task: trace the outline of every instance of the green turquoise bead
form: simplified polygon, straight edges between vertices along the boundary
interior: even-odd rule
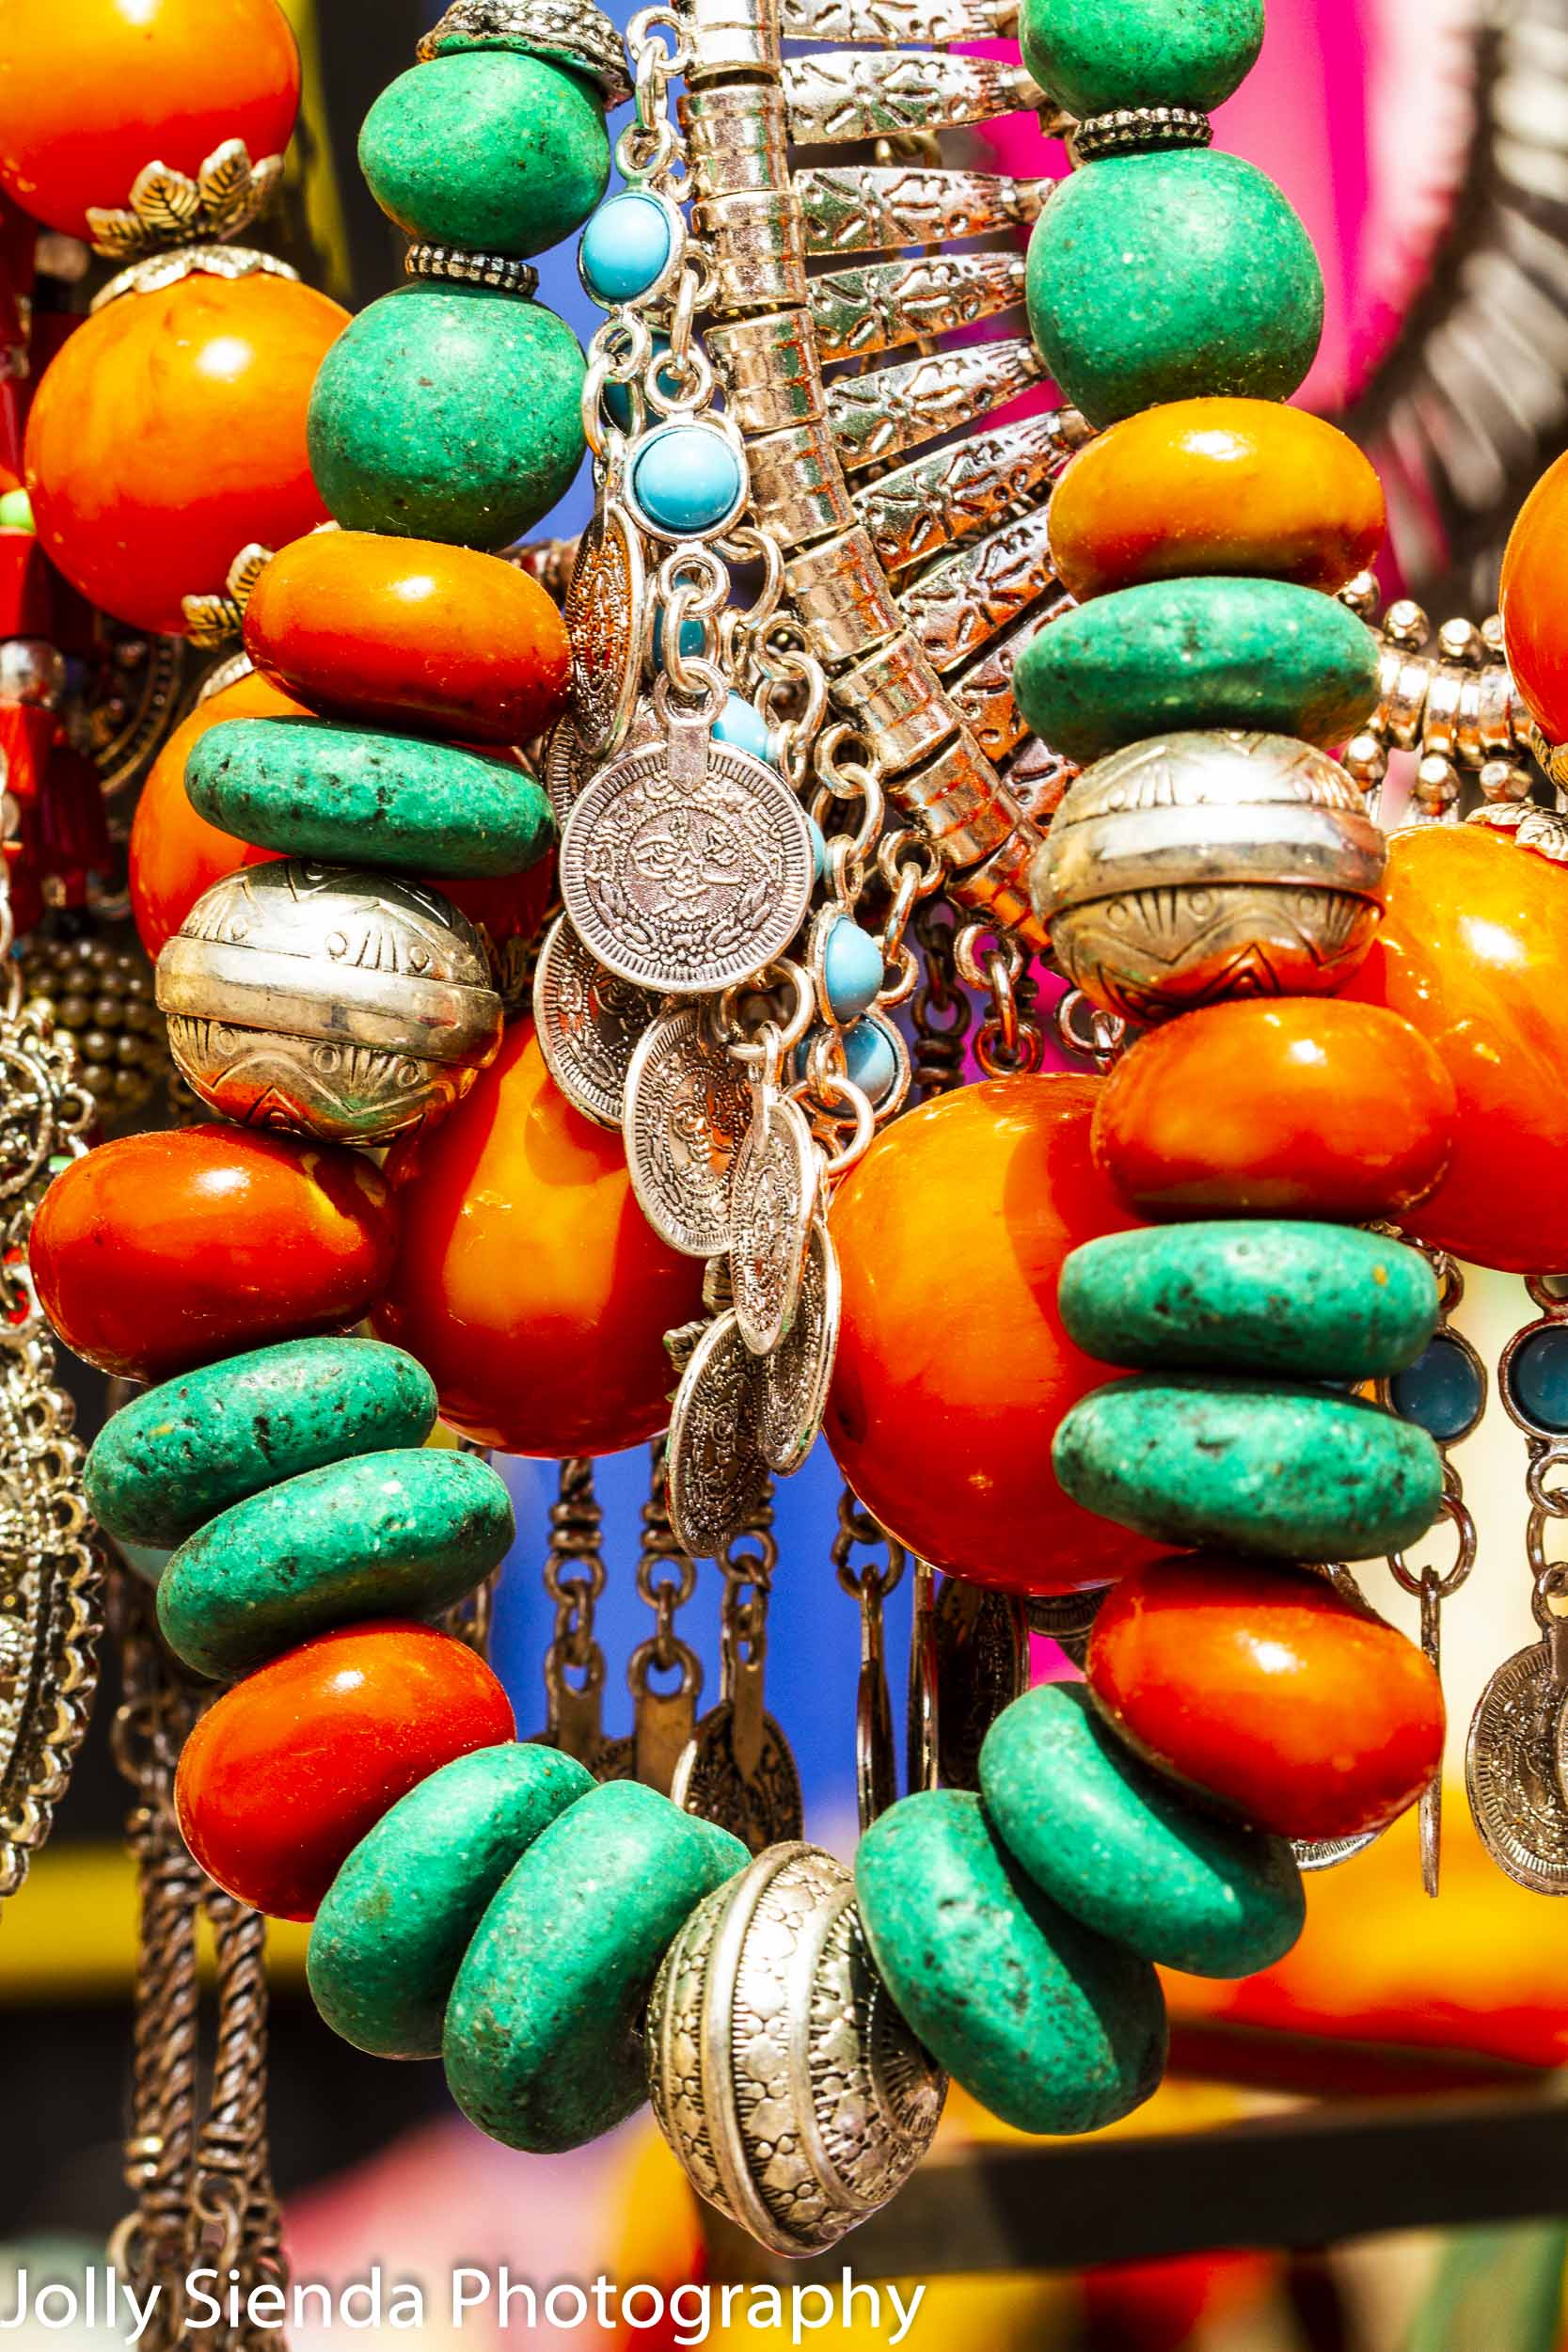
[[[1070,1498],[1101,1516],[1174,1545],[1217,1545],[1300,1562],[1360,1560],[1391,1552],[1415,1542],[1435,1519],[1442,1497],[1442,1464],[1428,1434],[1369,1403],[1310,1387],[1211,1375],[1148,1375],[1102,1387],[1072,1407],[1058,1428],[1052,1454],[1057,1479]]]
[[[300,1475],[239,1502],[185,1540],[167,1564],[157,1588],[158,1619],[168,1645],[195,1671],[218,1678],[234,1678],[309,1638],[345,1623],[381,1617],[431,1618],[461,1599],[499,1565],[515,1537],[514,1514],[504,1482],[476,1456],[445,1449],[391,1451],[363,1455]]]
[[[584,2144],[632,2114],[645,2097],[642,2019],[653,1981],[666,1950],[697,1903],[750,1863],[748,1849],[728,1833],[678,1810],[668,1799],[637,1782],[615,1782],[597,1788],[546,1829],[508,1876],[472,1937],[448,2004],[443,2049],[448,2086],[463,2113],[487,2135],[515,2149],[554,2153]]]
[[[343,2039],[372,2055],[409,2059],[439,2057],[446,2006],[470,1939],[501,1883],[546,1828],[597,1784],[575,1759],[541,1744],[513,1742],[467,1754],[432,1774],[395,1804],[346,1858],[316,1916],[308,1949],[308,1980],[316,2008],[327,2025]]]
[[[1138,1761],[1097,1715],[1083,1686],[1055,1683],[1039,1687],[1006,1708],[992,1725],[980,1751],[980,1791],[990,1825],[1020,1868],[1054,1902],[1084,1925],[1160,1964],[1212,1977],[1240,1978],[1271,1965],[1293,1947],[1306,1919],[1303,1882],[1288,1841],[1204,1812],[1167,1780]]]
[[[557,829],[548,800],[539,785],[515,766],[433,739],[371,731],[325,721],[262,718],[224,721],[199,737],[185,767],[186,792],[196,812],[241,839],[291,855],[444,877],[483,877],[515,873],[535,863],[552,846]]]
[[[1355,1380],[1390,1375],[1417,1359],[1436,1327],[1439,1311],[1438,1284],[1425,1257],[1403,1245],[1359,1230],[1316,1222],[1217,1219],[1109,1235],[1078,1248],[1063,1266],[1057,1301],[1068,1334],[1092,1357],[1134,1368],[1277,1373],[1304,1379]]]
[[[1024,0],[1019,27],[1023,61],[1030,74],[1053,99],[1081,119],[1124,107],[1181,106],[1208,112],[1237,89],[1258,58],[1264,32],[1264,0]]]
[[[269,1346],[198,1369],[141,1394],[110,1418],[95,1440],[85,1467],[84,1486],[92,1514],[116,1540],[163,1547],[176,1546],[209,1519],[265,1487],[361,1453],[421,1447],[435,1423],[438,1405],[434,1385],[421,1365],[401,1349],[362,1338],[315,1338]]]
[[[540,253],[574,233],[591,215],[608,186],[610,158],[602,107],[585,81],[538,58],[503,51],[470,51],[448,55],[408,70],[383,90],[363,120],[358,150],[360,168],[380,209],[412,238],[513,259]]]
[[[1131,2111],[1157,2088],[1165,2057],[1165,2019],[1158,1980],[1147,1962],[1088,1931],[1059,1909],[1019,1869],[989,1827],[977,1797],[943,1789],[913,1795],[887,1810],[861,1840],[854,1867],[858,1905],[877,1968],[905,2022],[952,2077],[1000,2120],[1028,2133],[1070,2134],[1094,2130]]]
[[[1324,748],[1347,740],[1377,706],[1379,643],[1362,621],[1336,599],[1289,581],[1213,576],[1148,582],[1098,597],[1038,628],[1015,665],[1014,688],[1020,709],[1040,737],[1065,756],[1087,765],[1116,749],[1169,732],[1234,729],[1294,737]]]
[[[1323,287],[1316,254],[1297,215],[1274,182],[1237,156],[1190,148],[1094,161],[1054,187],[1030,239],[1026,292],[1033,338],[1065,394],[1098,427],[1153,405],[1212,393],[1283,400],[1300,386],[1315,356],[1323,326]]]
[[[501,291],[422,283],[404,287],[372,303],[356,318],[326,354],[313,387],[308,423],[309,453],[314,480],[331,514],[346,528],[429,538],[494,551],[518,541],[569,488],[584,452],[579,405],[586,364],[573,330],[546,309]]]

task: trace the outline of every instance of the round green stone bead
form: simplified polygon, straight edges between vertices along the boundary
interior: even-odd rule
[[[191,1536],[171,1557],[156,1588],[159,1623],[171,1648],[197,1672],[231,1679],[316,1634],[353,1621],[382,1617],[431,1618],[461,1599],[499,1565],[515,1535],[512,1503],[499,1475],[476,1456],[444,1449],[392,1451],[362,1455],[300,1475],[239,1502]]]
[[[1257,60],[1264,33],[1264,0],[1024,0],[1019,27],[1023,61],[1030,74],[1053,99],[1081,119],[1121,108],[1180,106],[1208,112],[1234,92]]]
[[[502,291],[426,283],[407,285],[369,305],[326,353],[313,389],[308,421],[309,454],[317,487],[332,515],[346,528],[428,538],[491,550],[508,547],[524,535],[570,486],[584,453],[579,402],[586,370],[582,352],[569,326],[545,308]]]
[[[472,1934],[503,1880],[547,1825],[596,1786],[592,1774],[570,1756],[537,1743],[513,1742],[467,1754],[432,1774],[391,1808],[347,1857],[316,1915],[308,1948],[308,1980],[316,2008],[329,2027],[356,2047],[378,2056],[411,2059],[439,2057],[446,2005]]]
[[[1212,393],[1283,400],[1301,384],[1316,353],[1323,321],[1322,269],[1300,220],[1276,185],[1244,160],[1221,152],[1188,148],[1096,161],[1055,186],[1031,236],[1026,297],[1034,340],[1065,394],[1098,427],[1153,405]]]
[[[371,731],[325,721],[261,718],[223,721],[198,739],[184,771],[188,797],[198,814],[243,840],[296,856],[443,877],[482,877],[515,873],[535,863],[553,844],[557,829],[548,799],[539,785],[515,766],[433,739]]]
[[[1044,1893],[1084,1925],[1162,1965],[1213,1977],[1239,1978],[1274,1964],[1296,1943],[1307,1915],[1302,1879],[1289,1842],[1207,1813],[1131,1754],[1095,1713],[1084,1686],[1057,1682],[1038,1688],[1007,1708],[992,1725],[981,1749],[980,1791],[990,1825],[1016,1863]]]
[[[350,1337],[308,1339],[262,1348],[194,1371],[143,1393],[110,1418],[95,1440],[85,1466],[84,1487],[93,1515],[116,1540],[151,1546],[176,1546],[211,1518],[277,1483],[366,1452],[421,1447],[435,1423],[438,1405],[433,1382],[412,1356],[376,1341]]]
[[[1059,1909],[1019,1869],[989,1827],[977,1797],[943,1789],[915,1794],[887,1810],[861,1841],[854,1867],[858,1905],[878,1970],[906,2024],[954,2078],[1002,2121],[1031,2134],[1069,2134],[1094,2130],[1131,2111],[1157,2088],[1164,2061],[1165,2020],[1160,1987],[1148,1963],[1088,1931]]]
[[[443,2050],[449,2089],[465,2116],[491,2137],[515,2149],[553,2153],[584,2144],[632,2114],[645,2097],[643,2012],[661,1958],[699,1901],[751,1863],[747,1848],[726,1832],[680,1811],[665,1797],[637,1782],[615,1782],[597,1788],[545,1831],[508,1876],[472,1938],[448,2004]]]
[[[609,184],[610,151],[602,107],[585,82],[540,59],[508,51],[453,52],[405,72],[380,94],[365,119],[359,137],[359,164],[375,202],[409,237],[515,259],[540,253],[574,233],[593,213]]]
[[[1174,1545],[1217,1545],[1295,1561],[1349,1561],[1386,1554],[1415,1542],[1435,1519],[1442,1497],[1441,1457],[1428,1434],[1372,1405],[1316,1388],[1238,1378],[1174,1375],[1138,1376],[1103,1387],[1074,1406],[1058,1427],[1052,1457],[1060,1485],[1073,1500],[1101,1516]]]
[[[1425,1257],[1404,1245],[1352,1228],[1299,1221],[1214,1220],[1109,1235],[1083,1246],[1066,1259],[1057,1299],[1067,1333],[1086,1352],[1106,1361],[1137,1368],[1277,1373],[1301,1378],[1349,1381],[1390,1375],[1418,1359],[1436,1327],[1440,1302],[1435,1279]]]
[[[1348,740],[1379,700],[1377,640],[1362,621],[1334,597],[1287,581],[1211,576],[1148,582],[1095,598],[1038,628],[1017,661],[1013,685],[1020,708],[1038,736],[1069,758],[1086,765],[1121,747],[1169,732],[1231,729],[1283,735],[1326,747]]]

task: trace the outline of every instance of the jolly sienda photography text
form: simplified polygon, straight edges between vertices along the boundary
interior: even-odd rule
[[[859,2283],[847,2267],[835,2284],[623,2284],[600,2275],[588,2282],[532,2280],[502,2266],[460,2265],[437,2282],[390,2276],[378,2265],[350,2281],[243,2285],[237,2272],[197,2267],[183,2280],[185,2329],[191,2335],[245,2324],[255,2328],[340,2328],[345,2331],[418,2331],[428,2326],[502,2325],[662,2332],[661,2341],[684,2347],[703,2345],[716,2329],[744,2328],[784,2335],[794,2346],[827,2329],[868,2327],[895,2347],[909,2342],[927,2291],[922,2284]],[[127,2344],[138,2344],[166,2295],[166,2287],[138,2285],[111,2266],[89,2269],[66,2279],[23,2265],[0,2288],[0,2334],[25,2327],[61,2330],[103,2325],[119,2329]]]

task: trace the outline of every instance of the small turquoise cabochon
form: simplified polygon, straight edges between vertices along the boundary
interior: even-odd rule
[[[607,308],[646,295],[669,266],[674,242],[671,213],[657,198],[638,191],[626,191],[607,199],[591,217],[579,242],[580,277],[589,294]]]
[[[660,535],[677,537],[705,535],[721,530],[737,513],[745,492],[744,469],[737,451],[724,434],[707,425],[674,422],[653,431],[635,451],[629,473],[632,501],[650,527]]]

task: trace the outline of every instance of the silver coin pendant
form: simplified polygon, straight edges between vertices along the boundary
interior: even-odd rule
[[[647,1220],[670,1246],[684,1253],[707,1259],[729,1248],[732,1171],[752,1111],[752,1089],[740,1066],[709,1034],[701,1010],[685,1009],[659,1016],[650,1025],[631,1055],[626,1084],[624,1129],[632,1185]]]
[[[733,1311],[717,1318],[695,1348],[676,1391],[668,1436],[667,1467],[670,1518],[677,1540],[692,1558],[717,1557],[752,1522],[768,1493],[768,1467],[758,1442],[761,1366],[741,1340]]]
[[[626,1080],[636,1047],[658,1011],[658,1000],[594,962],[562,916],[558,917],[546,936],[535,969],[531,1005],[541,1049],[552,1079],[574,1106],[600,1125],[619,1129],[624,1118]]]
[[[794,1102],[760,1088],[753,1116],[735,1160],[731,1191],[730,1259],[735,1308],[742,1338],[754,1353],[767,1356],[782,1342],[794,1320],[811,1243],[821,1161],[805,1117]]]
[[[767,1357],[759,1359],[759,1444],[768,1468],[788,1476],[802,1465],[820,1429],[837,1351],[841,1311],[841,1289],[838,1261],[824,1215],[815,1217],[794,1320],[780,1344]]]
[[[1509,1877],[1536,1892],[1568,1895],[1568,1811],[1560,1783],[1564,1686],[1555,1671],[1551,1643],[1544,1640],[1514,1654],[1495,1671],[1482,1691],[1470,1724],[1465,1759],[1466,1788],[1477,1831],[1491,1856]]]

